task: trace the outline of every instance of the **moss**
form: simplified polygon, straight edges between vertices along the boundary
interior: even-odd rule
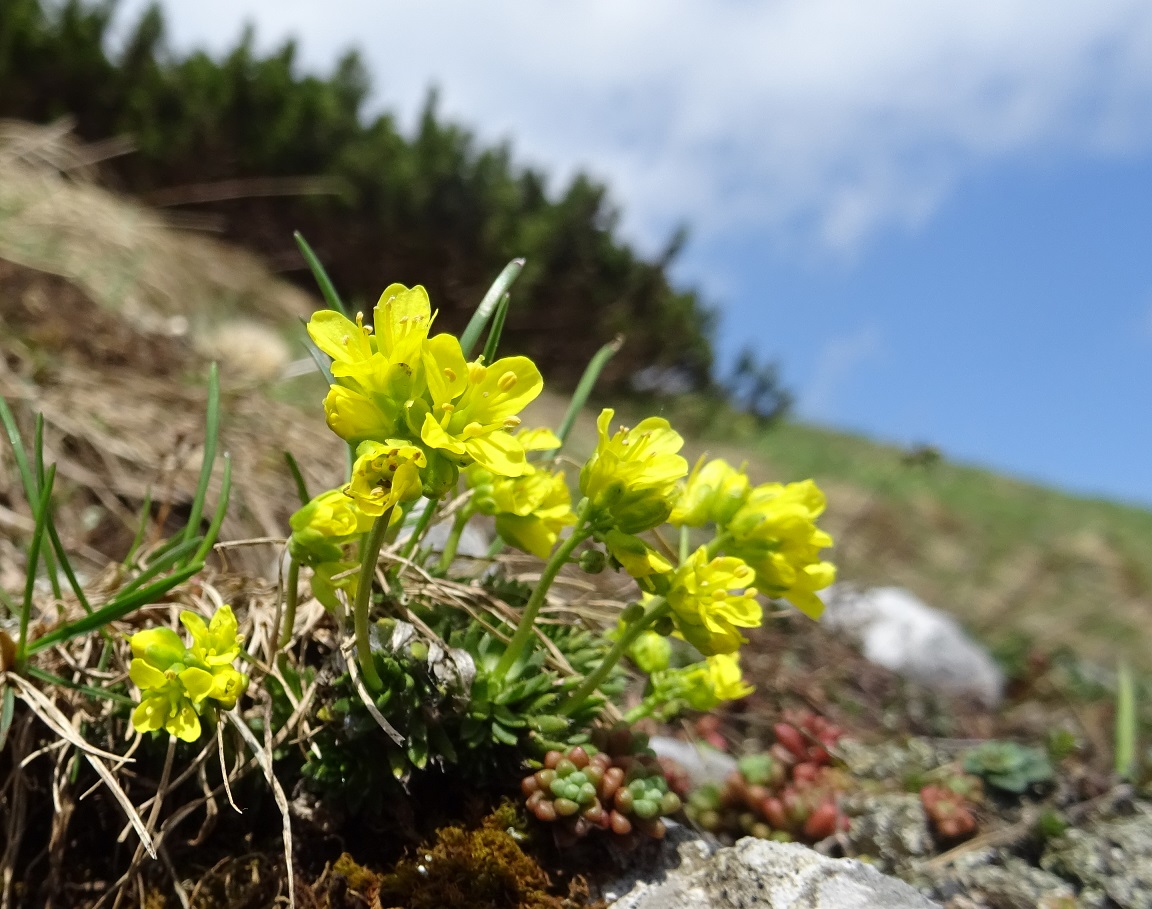
[[[399,906],[409,909],[441,909],[446,906],[467,906],[473,909],[565,909],[586,904],[577,894],[572,898],[561,898],[550,894],[551,881],[541,867],[522,850],[507,828],[514,815],[497,812],[479,829],[470,831],[459,827],[445,827],[438,831],[435,846],[420,849],[414,857],[399,862],[394,871],[380,880],[379,896],[382,905]]]

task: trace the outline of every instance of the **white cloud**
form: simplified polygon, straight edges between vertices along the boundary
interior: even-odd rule
[[[825,343],[817,358],[813,378],[799,395],[798,408],[806,417],[827,422],[835,422],[847,416],[838,412],[837,399],[842,390],[858,371],[884,352],[881,332],[874,326],[866,326],[850,334],[833,337]]]
[[[399,107],[409,123],[430,83],[441,85],[444,111],[476,126],[486,138],[513,137],[520,157],[545,166],[561,179],[584,167],[609,180],[634,234],[655,244],[680,220],[713,237],[752,225],[773,227],[780,239],[807,251],[853,254],[880,229],[920,225],[969,173],[1002,159],[1133,153],[1152,147],[1152,5],[1143,0],[1095,0],[1085,3],[1038,0],[779,0],[669,4],[661,0],[559,2],[444,0],[403,3],[390,0],[203,0],[194,4],[165,0],[177,44],[205,42],[219,49],[234,39],[244,18],[254,20],[265,47],[296,33],[308,64],[327,68],[338,50],[357,44],[369,60],[382,104]],[[146,0],[131,0],[124,9],[135,13]]]

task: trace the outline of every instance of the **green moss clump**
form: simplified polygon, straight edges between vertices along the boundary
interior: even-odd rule
[[[379,893],[381,904],[401,906],[405,909],[442,909],[446,906],[467,906],[473,909],[571,909],[578,903],[549,894],[550,878],[533,859],[524,853],[511,834],[497,820],[474,831],[452,826],[439,829],[434,847],[420,849],[416,856],[399,862],[392,873],[381,877]]]

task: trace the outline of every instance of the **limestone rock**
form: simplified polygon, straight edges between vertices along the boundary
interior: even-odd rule
[[[1055,875],[1035,867],[1015,856],[998,854],[997,850],[986,849],[961,856],[947,867],[933,873],[930,881],[924,881],[920,889],[946,902],[945,906],[964,905],[1002,909],[1036,909],[1040,907],[1078,906],[1075,888],[1068,882]],[[916,883],[921,884],[918,875]]]
[[[943,694],[976,697],[988,706],[997,706],[1002,698],[1004,683],[1003,673],[985,649],[969,637],[954,618],[929,606],[903,588],[887,587],[860,590],[841,584],[830,589],[824,598],[827,606],[822,623],[858,639],[868,660]]]
[[[1082,884],[1082,895],[1104,895],[1119,909],[1152,909],[1152,811],[1142,807],[1135,816],[1111,819],[1091,825],[1086,829],[1072,828],[1049,843],[1041,860],[1041,868]]]
[[[661,868],[639,869],[635,877],[603,892],[613,909],[933,909],[938,906],[901,881],[886,876],[864,863],[846,859],[831,859],[801,845],[746,838],[729,847],[716,849],[689,834],[678,834],[675,851],[666,848],[669,859]]]
[[[918,795],[909,793],[874,793],[864,792],[848,796],[843,807],[852,820],[850,829],[845,835],[854,854],[867,856],[886,872],[903,873],[909,870],[918,859],[923,859],[935,852],[935,846],[928,828],[927,817]]]

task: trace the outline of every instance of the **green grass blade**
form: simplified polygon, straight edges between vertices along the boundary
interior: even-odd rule
[[[35,477],[29,464],[17,423],[13,414],[4,398],[0,395],[0,418],[12,449],[18,472],[20,476],[26,499],[33,509],[38,499],[38,488]]]
[[[14,715],[15,697],[15,691],[10,685],[2,685],[3,694],[0,700],[0,753],[4,749]]]
[[[37,413],[35,423],[33,446],[33,452],[35,460],[36,481],[37,489],[42,488],[44,483],[45,469],[43,453],[43,431],[44,423],[43,414]],[[54,596],[59,600],[62,596],[62,590],[59,580],[56,562],[50,547],[43,554],[46,575],[49,581]],[[50,510],[47,517],[48,523],[47,527],[50,534],[54,531]]]
[[[153,559],[142,572],[118,590],[113,600],[121,595],[132,591],[142,586],[153,578],[181,563],[199,548],[203,538],[198,536],[188,541],[181,541],[175,546]]]
[[[619,350],[623,344],[623,336],[618,336],[601,347],[589,362],[573,394],[557,435],[562,444],[566,441],[578,415],[585,405],[605,365]]]
[[[1114,768],[1117,776],[1126,780],[1132,780],[1136,769],[1137,731],[1138,724],[1135,685],[1132,670],[1128,663],[1123,661],[1118,665],[1115,716],[1115,743]]]
[[[504,324],[510,303],[510,294],[504,294],[499,303],[493,316],[491,328],[486,342],[483,355],[485,365],[494,362]]]
[[[305,349],[327,382],[328,386],[335,385],[335,380],[332,374],[329,361],[326,355],[322,352],[312,343],[310,339],[305,339]]]
[[[215,543],[224,519],[230,499],[231,483],[231,459],[229,453],[225,453],[220,495],[213,518],[200,546],[192,560],[196,562],[204,562]]]
[[[126,566],[130,566],[145,538],[151,517],[151,507],[152,503],[151,490],[147,490],[140,512],[140,518],[135,535],[122,564]]]
[[[18,607],[4,590],[0,587],[0,603],[6,610],[10,616],[18,616],[20,611]]]
[[[344,314],[346,318],[351,318],[347,308],[338,294],[326,271],[315,253],[300,232],[296,231],[293,235],[308,265],[328,307]]]
[[[102,627],[129,614],[139,608],[158,600],[170,590],[193,576],[203,569],[203,563],[193,563],[182,568],[148,586],[138,590],[127,596],[118,596],[110,603],[90,615],[57,627],[47,634],[31,642],[28,646],[28,654],[34,654],[46,648]]]
[[[37,569],[40,559],[40,552],[49,519],[50,498],[55,477],[55,464],[47,470],[44,480],[44,484],[36,510],[35,528],[28,548],[25,590],[20,612],[19,631],[16,654],[16,666],[22,669],[27,653],[27,632],[30,619]]]
[[[297,494],[302,506],[307,504],[311,499],[304,477],[297,461],[289,451],[285,450],[283,455],[293,479],[296,488]]]
[[[207,493],[215,461],[220,422],[219,377],[217,365],[213,363],[209,372],[207,408],[203,460],[200,474],[188,521],[183,533],[183,539],[187,541],[197,535]]]
[[[28,667],[26,672],[29,676],[50,684],[78,691],[95,698],[103,699],[131,706],[137,703],[131,697],[86,685],[66,679],[36,667]]]
[[[85,612],[91,614],[92,608],[75,574],[50,514],[49,514],[47,529],[52,546],[60,565],[77,600]]]
[[[478,341],[499,302],[520,274],[525,264],[525,259],[519,258],[513,260],[505,267],[486,293],[470,320],[464,332],[460,338],[461,348],[466,359]]]

